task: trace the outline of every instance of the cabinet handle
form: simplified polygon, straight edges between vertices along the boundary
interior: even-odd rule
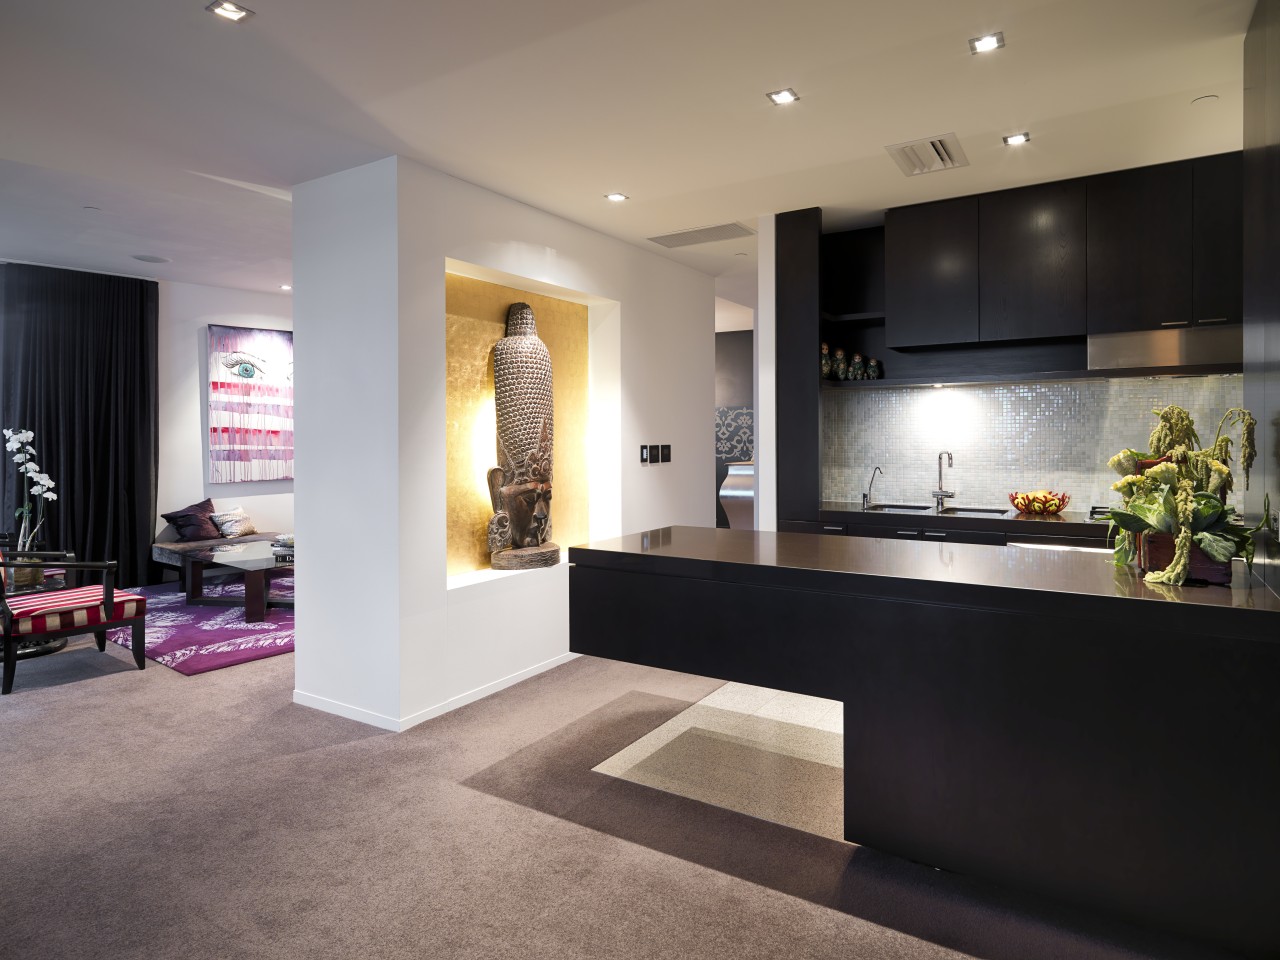
[[[1163,327],[1172,327],[1189,326],[1190,321],[1167,321],[1160,324]]]
[[[919,532],[915,530],[898,530],[896,534],[903,536],[910,536],[915,537]]]
[[[944,538],[948,535],[944,532],[938,531],[924,531],[924,535],[927,537]]]
[[[829,531],[844,532],[844,528],[840,526],[823,526],[823,530]]]
[[[1206,318],[1198,321],[1199,324],[1203,324],[1224,323],[1228,321],[1228,318],[1224,317],[1219,317],[1217,318]]]

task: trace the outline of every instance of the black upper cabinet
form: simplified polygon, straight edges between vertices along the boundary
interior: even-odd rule
[[[1087,178],[1087,329],[1090,334],[1157,329],[1190,325],[1193,319],[1193,162],[1186,161],[1095,176]]]
[[[1243,322],[1243,206],[1242,153],[1235,152],[1193,160],[1194,196],[1194,232],[1193,321],[1197,324],[1206,323]]]
[[[871,317],[884,315],[885,292],[885,268],[884,227],[862,229],[826,234],[821,237],[821,310],[832,316],[854,316]]]
[[[885,228],[886,310],[886,345],[891,348],[974,342],[979,341],[978,197],[973,196],[887,210]]]
[[[980,340],[995,341],[1079,336],[1086,333],[1086,193],[1084,180],[1068,180],[981,195],[979,199],[980,273]]]

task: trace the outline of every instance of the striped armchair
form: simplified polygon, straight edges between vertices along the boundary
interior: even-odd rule
[[[138,668],[145,668],[145,597],[115,590],[116,562],[77,562],[72,553],[23,553],[21,560],[9,560],[0,553],[0,635],[3,641],[3,675],[0,693],[6,695],[11,692],[16,668],[18,643],[37,635],[51,639],[68,636],[93,633],[99,651],[106,651],[107,629],[126,626],[132,627],[131,649]],[[104,577],[101,585],[11,593],[7,589],[8,571],[21,568],[57,568],[71,572],[100,572]]]

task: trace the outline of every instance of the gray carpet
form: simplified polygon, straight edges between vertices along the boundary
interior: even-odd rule
[[[291,704],[293,657],[284,656],[187,679],[153,664],[139,674],[120,648],[101,655],[81,641],[62,653],[19,665],[14,694],[0,700],[0,951],[4,958],[219,958],[794,958],[984,957],[993,960],[1215,957],[1219,954],[1030,897],[598,774],[591,768],[719,686],[716,681],[585,658],[397,736]]]

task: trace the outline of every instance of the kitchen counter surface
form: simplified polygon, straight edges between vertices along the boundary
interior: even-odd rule
[[[1055,515],[1022,514],[1012,508],[994,513],[980,505],[952,502],[960,511],[953,514],[940,514],[933,508],[926,510],[862,510],[860,501],[841,501],[827,500],[820,503],[819,519],[824,522],[889,525],[907,523],[934,526],[997,531],[1040,537],[1061,537],[1105,540],[1107,533],[1108,523],[1089,520],[1088,510],[1067,510]],[[979,513],[964,513],[966,508],[979,509]]]
[[[668,527],[570,548],[569,561],[629,570],[652,566],[655,573],[665,568],[679,575],[696,575],[696,568],[714,563],[714,576],[735,582],[800,586],[907,599],[993,607],[1037,605],[1046,613],[1057,611],[1074,614],[1102,605],[1133,623],[1148,615],[1162,621],[1164,614],[1203,616],[1205,629],[1280,642],[1280,598],[1236,560],[1233,585],[1169,587],[1147,584],[1135,567],[1115,567],[1108,552],[1012,545],[1007,547],[960,543],[937,543],[866,537],[834,537],[694,527]],[[1121,602],[1145,602],[1159,610],[1146,613],[1114,606]]]

